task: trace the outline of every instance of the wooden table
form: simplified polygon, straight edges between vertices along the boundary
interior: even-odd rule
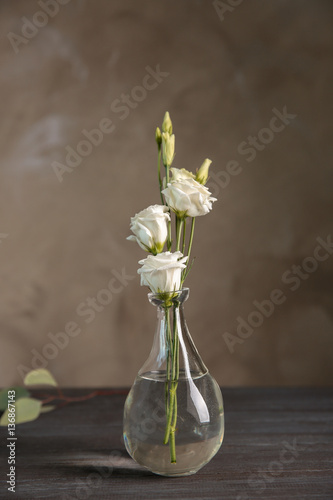
[[[237,500],[254,499],[290,499],[333,500],[333,388],[311,389],[229,388],[223,390],[225,405],[226,429],[224,442],[219,452],[209,464],[195,475],[181,478],[165,478],[154,475],[138,466],[126,453],[121,437],[122,431],[122,412],[127,390],[117,390],[117,394],[101,396],[82,402],[73,403],[49,413],[41,415],[38,420],[18,426],[16,434],[17,476],[16,493],[9,493],[5,483],[8,470],[6,445],[7,431],[1,427],[1,471],[0,498],[33,500],[38,499],[153,499],[233,499]],[[66,390],[65,394],[78,395],[86,394],[91,391]]]

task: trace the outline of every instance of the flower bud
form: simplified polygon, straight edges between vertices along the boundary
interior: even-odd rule
[[[156,130],[155,135],[155,139],[158,146],[158,148],[160,148],[162,141],[162,135],[159,127],[157,127]]]
[[[162,126],[162,131],[165,132],[170,133],[168,134],[172,135],[172,122],[168,110],[165,114]]]
[[[175,136],[174,134],[170,136],[170,134],[166,132],[162,132],[162,144],[163,164],[166,166],[170,166],[172,163],[174,158],[175,152]]]
[[[205,159],[203,163],[199,169],[196,174],[196,178],[195,180],[201,184],[204,185],[206,184],[208,178],[208,174],[209,168],[212,162],[211,160],[207,159]]]

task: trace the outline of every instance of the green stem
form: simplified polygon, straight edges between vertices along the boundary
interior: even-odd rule
[[[170,167],[169,165],[165,165],[166,173],[166,182],[167,186],[170,181],[169,180],[169,175],[170,175],[169,171]]]
[[[167,416],[167,421],[164,439],[164,444],[168,443],[171,430],[171,423],[173,414],[174,404],[174,387],[172,381],[169,390],[169,404]]]
[[[184,222],[184,218],[180,219],[177,217],[177,221],[178,221],[176,228],[177,226],[177,242],[176,251],[179,251],[180,249],[180,242],[182,230]]]
[[[183,233],[183,237],[182,252],[183,256],[185,254],[186,238],[186,219],[184,219]]]
[[[176,240],[178,240],[178,234],[179,228],[178,230],[179,223],[179,219],[176,215],[175,217],[175,228]]]
[[[188,254],[187,267],[189,264],[190,258],[192,246],[194,233],[195,223],[195,218],[193,217],[192,219],[191,228],[189,244],[188,250]]]
[[[165,310],[167,333],[166,331],[167,357],[166,377],[165,388],[165,400],[166,414],[168,414],[169,408],[169,382],[171,373],[170,372],[170,354],[171,338],[170,325],[169,310],[167,307]]]
[[[168,397],[166,397],[166,412],[167,420],[164,439],[164,444],[169,443],[170,453],[170,459],[171,463],[176,463],[176,452],[175,437],[177,418],[177,390],[179,375],[179,340],[177,328],[177,307],[179,306],[173,305],[173,326],[172,330],[173,336],[171,332],[170,318],[169,313],[170,309],[166,310],[167,318],[166,329],[167,327],[167,333],[166,337],[168,341],[168,356],[170,356],[170,360],[167,364],[167,377]]]
[[[192,218],[190,236],[188,250],[187,256],[188,256],[186,268],[183,270],[182,277],[181,286],[182,286],[186,278],[189,273],[193,263],[190,262],[190,258],[194,234],[195,220],[195,218]],[[184,255],[184,251],[183,249],[183,253]]]
[[[167,246],[167,250],[170,251],[171,249],[172,244],[171,231],[171,221],[172,220],[168,221],[168,229]],[[166,185],[168,185],[169,181],[169,177],[170,175],[169,170],[170,166],[166,165],[165,164],[166,174]],[[165,204],[168,206],[166,202]]]
[[[173,332],[172,353],[172,357],[173,355],[172,362],[172,380],[173,382],[177,381],[177,353],[178,337],[177,324],[176,311],[176,307],[174,304],[173,309]]]
[[[173,415],[172,422],[170,427],[170,431],[169,442],[171,463],[176,463],[176,457],[175,436],[177,420],[177,391],[179,376],[179,340],[177,326],[177,306],[173,306],[173,330],[174,334],[173,345],[173,369],[172,373],[173,395]]]
[[[177,327],[176,325],[175,330],[177,333],[176,351],[176,377],[177,383],[178,385],[179,373],[179,340]]]
[[[175,391],[174,398],[174,412],[173,419],[171,427],[170,434],[175,434],[176,429],[177,415],[177,395]],[[176,385],[175,390],[176,392],[177,387]]]
[[[171,463],[176,463],[176,456],[175,437],[175,431],[173,428],[170,433],[170,440],[169,444],[170,450],[170,459]]]
[[[167,247],[168,251],[172,250],[171,249],[172,244],[171,231],[171,221],[168,221],[168,230]]]
[[[164,444],[167,444],[169,439],[171,418],[171,387],[171,379],[172,375],[171,371],[173,366],[170,366],[170,356],[172,358],[172,344],[170,324],[169,308],[165,308],[166,321],[166,325],[167,333],[166,331],[167,347],[167,362],[166,385],[166,408],[167,422],[164,439]]]
[[[164,204],[164,201],[162,193],[162,188],[163,188],[162,184],[161,171],[160,173],[161,163],[161,148],[159,145],[158,150],[158,176],[160,195],[162,204]]]

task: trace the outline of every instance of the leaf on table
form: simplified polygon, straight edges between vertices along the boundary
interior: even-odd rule
[[[0,411],[5,411],[8,407],[8,402],[14,402],[18,400],[20,398],[25,397],[30,395],[29,391],[23,387],[9,387],[11,388],[7,388],[0,391]],[[15,391],[15,397],[13,398],[8,398],[8,392],[10,391]]]
[[[29,386],[34,385],[46,385],[53,386],[57,387],[57,383],[53,376],[48,370],[44,369],[35,369],[37,370],[33,370],[26,375],[24,380],[24,384]]]
[[[6,410],[2,416],[0,420],[0,426],[6,426],[10,423],[14,423],[17,424],[32,421],[36,419],[39,416],[41,408],[41,401],[33,398],[23,397],[18,400],[14,405],[15,407],[15,412]],[[13,421],[14,422],[9,421],[8,418]]]

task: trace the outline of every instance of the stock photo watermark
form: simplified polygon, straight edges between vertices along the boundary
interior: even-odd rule
[[[16,483],[16,444],[17,438],[15,434],[16,424],[16,409],[15,405],[16,399],[16,394],[15,390],[8,390],[8,430],[7,445],[8,453],[8,457],[7,461],[8,465],[7,482],[8,486],[7,488],[9,492],[15,493]]]
[[[242,344],[254,333],[255,329],[261,327],[265,320],[273,315],[277,307],[283,304],[287,299],[287,294],[280,288],[273,288],[268,297],[261,301],[253,300],[254,309],[249,313],[245,320],[241,315],[236,318],[237,325],[236,330],[236,334],[227,332],[223,332],[223,338],[227,346],[230,353],[234,353],[236,344]],[[309,279],[310,275],[314,273],[319,267],[319,263],[327,260],[333,253],[333,243],[330,233],[325,240],[321,237],[315,238],[318,244],[315,248],[312,256],[305,257],[299,265],[294,264],[281,275],[281,282],[288,287],[287,289],[290,293],[298,290],[303,282]]]
[[[100,487],[101,483],[104,479],[108,479],[113,473],[114,467],[119,459],[122,455],[120,451],[114,449],[109,455],[106,459],[106,462],[110,463],[109,465],[93,466],[93,471],[89,473],[86,479],[84,480],[77,478],[76,481],[75,497],[71,494],[65,493],[61,495],[61,500],[79,500],[88,498],[92,496],[96,499],[96,488]]]
[[[47,335],[49,342],[45,343],[39,352],[36,348],[31,349],[32,358],[30,368],[22,364],[17,366],[17,370],[20,376],[24,379],[25,375],[33,369],[46,368],[49,361],[55,359],[61,351],[63,351],[69,344],[71,339],[77,337],[82,333],[82,329],[77,321],[73,320],[67,322],[62,331],[55,333],[49,332]],[[114,296],[122,292],[131,280],[135,279],[135,276],[127,274],[124,267],[119,273],[117,270],[112,270],[113,277],[110,279],[106,287],[98,291],[95,297],[88,297],[76,307],[76,313],[78,317],[83,318],[86,324],[90,324],[95,318],[97,313],[102,312],[112,301]]]
[[[305,451],[308,448],[297,443],[297,439],[295,437],[292,443],[284,440],[281,444],[281,449],[278,458],[275,460],[270,461],[265,469],[259,469],[249,477],[247,483],[250,490],[251,488],[251,493],[242,493],[237,496],[237,500],[249,500],[253,498],[253,494],[261,495],[266,490],[267,486],[273,483],[277,477],[283,473],[289,465],[293,464],[299,457],[301,452]]]
[[[268,126],[261,128],[258,132],[256,136],[249,135],[246,140],[242,141],[237,148],[238,155],[245,156],[245,160],[249,163],[253,162],[259,153],[262,151],[273,141],[277,134],[281,133],[298,115],[288,112],[286,104],[281,111],[274,107],[272,110],[273,115],[269,121]],[[230,183],[232,178],[237,176],[242,173],[243,167],[238,160],[231,160],[227,162],[225,169],[218,172],[210,172],[210,178],[207,184],[207,186],[215,198],[219,195],[221,189],[225,189]]]
[[[213,6],[215,9],[219,17],[220,21],[224,21],[225,17],[224,17],[226,13],[230,13],[234,11],[236,7],[237,7],[242,4],[244,0],[228,0],[224,1],[220,0],[214,0],[213,2]]]
[[[22,26],[21,24],[20,34],[8,32],[7,37],[15,53],[18,54],[22,45],[25,46],[38,34],[40,29],[44,28],[48,23],[50,19],[55,17],[59,12],[61,7],[66,5],[72,0],[40,0],[36,3],[42,9],[35,12],[31,19],[24,16],[21,18]]]
[[[83,129],[81,133],[84,138],[79,141],[76,146],[66,145],[65,150],[66,154],[64,163],[53,161],[51,165],[59,182],[63,182],[64,175],[70,173],[81,164],[84,159],[92,154],[93,150],[103,142],[104,135],[108,135],[115,131],[116,127],[113,120],[108,117],[103,117],[98,123],[96,127],[90,130]],[[132,110],[137,108],[139,104],[145,100],[149,92],[155,90],[170,74],[169,72],[161,71],[159,63],[155,68],[148,66],[145,67],[146,73],[143,78],[140,85],[135,85],[128,94],[122,93],[119,98],[115,98],[110,105],[111,112],[116,115],[121,120],[125,120],[130,114]]]

